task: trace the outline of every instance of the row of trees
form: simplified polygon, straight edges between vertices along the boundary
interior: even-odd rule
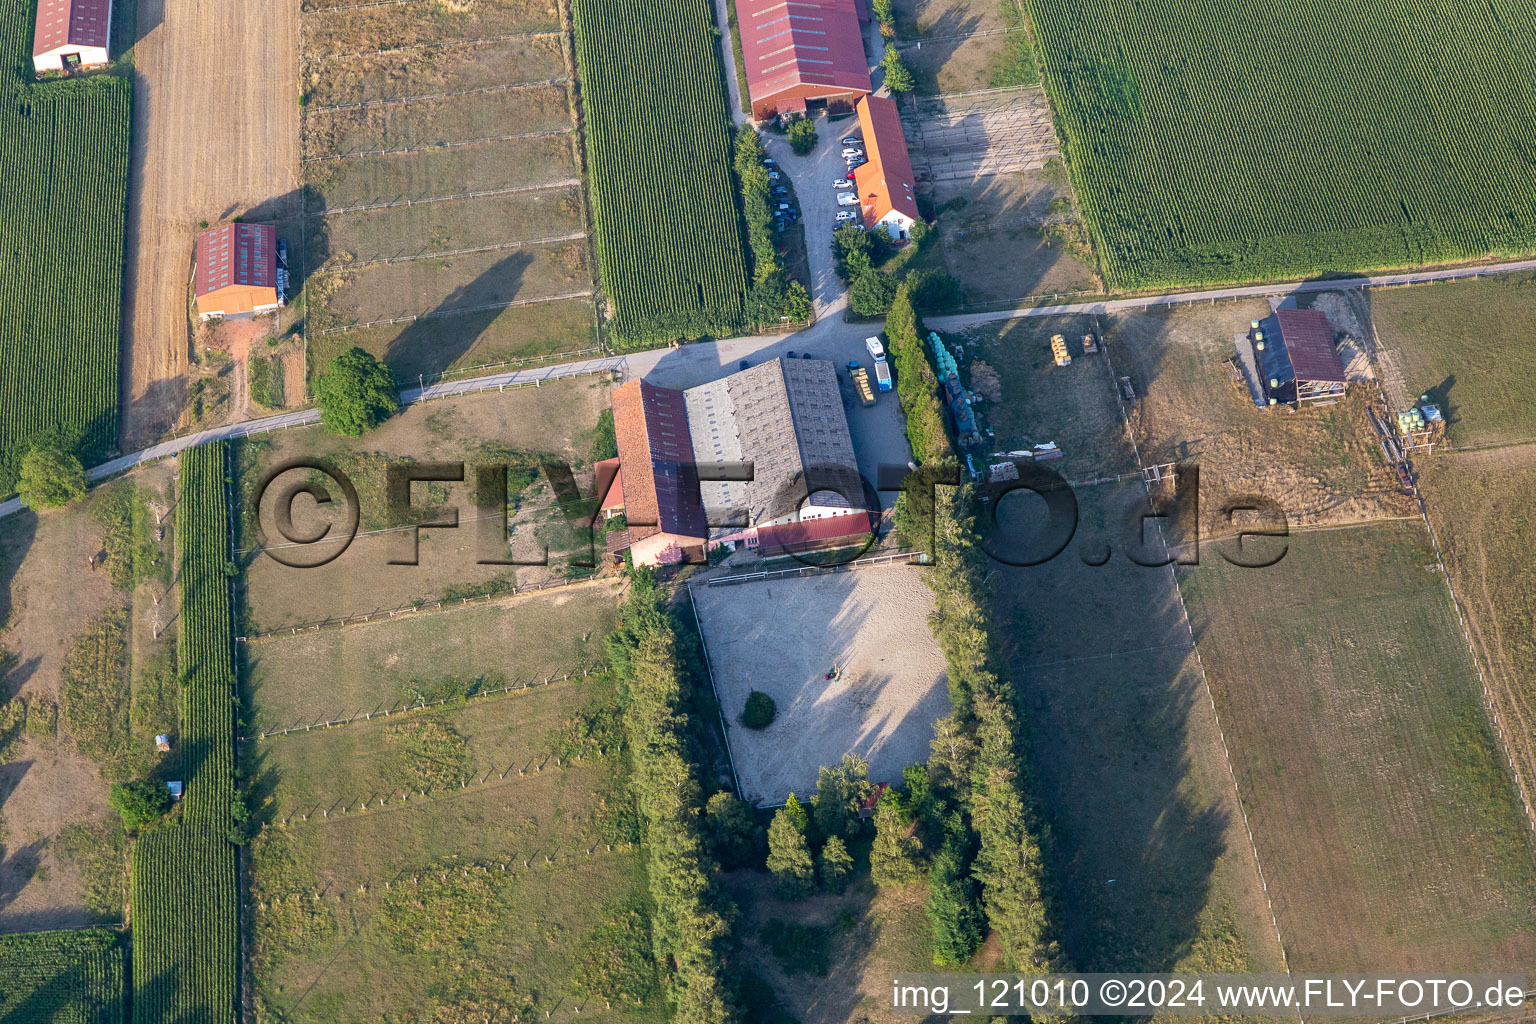
[[[677,1024],[732,1024],[736,1013],[722,970],[722,947],[729,929],[713,881],[714,864],[707,851],[701,820],[702,795],[687,708],[690,679],[679,649],[679,637],[663,606],[664,598],[648,568],[631,572],[631,587],[619,628],[608,639],[609,657],[621,686],[624,726],[631,757],[632,781],[648,855],[648,877],[653,906],[652,943]]]
[[[994,653],[984,596],[985,557],[978,544],[974,518],[977,494],[969,485],[926,492],[906,491],[897,501],[896,523],[908,540],[931,545],[934,562],[924,576],[936,599],[930,622],[946,662],[953,712],[936,723],[927,768],[909,771],[904,805],[877,817],[878,845],[895,846],[895,832],[917,822],[916,832],[926,853],[936,960],[961,963],[974,949],[975,903],[979,899],[989,926],[997,935],[1008,967],[1025,973],[1064,969],[1044,872],[1047,833],[1034,802],[1026,766],[1030,757],[1020,738],[1017,694]],[[894,303],[886,331],[897,368],[897,386],[915,459],[928,470],[958,472],[940,404],[937,379],[922,341],[925,332],[904,287]]]
[[[786,318],[795,322],[808,321],[812,311],[811,298],[802,284],[789,278],[778,256],[776,237],[772,225],[771,183],[763,162],[766,152],[760,136],[751,125],[743,124],[737,129],[734,142],[734,168],[739,186],[750,255],[753,283],[748,299],[748,317],[759,325],[777,323]]]

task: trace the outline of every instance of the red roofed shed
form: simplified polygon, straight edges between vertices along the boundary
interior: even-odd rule
[[[38,0],[33,49],[34,69],[39,72],[68,70],[108,63],[112,10],[112,0]]]
[[[276,310],[281,304],[277,289],[276,238],[274,225],[236,223],[202,232],[197,236],[195,290],[199,314],[205,319],[216,316],[232,317]]]
[[[805,111],[808,102],[826,102],[829,106],[851,108],[856,99],[872,90],[862,35],[858,0],[735,0],[746,73],[754,118],[765,121],[780,114]]]

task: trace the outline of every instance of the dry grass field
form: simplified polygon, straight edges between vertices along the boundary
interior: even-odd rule
[[[837,764],[844,754],[855,753],[868,760],[870,780],[899,784],[903,767],[926,758],[933,722],[950,711],[943,658],[926,626],[934,601],[914,567],[900,566],[836,574],[691,589],[716,685],[728,723],[728,739],[744,799],[763,806],[781,805],[791,791],[806,796],[814,793],[820,766]],[[766,692],[778,706],[775,720],[763,730],[747,729],[739,720],[751,691]],[[834,663],[841,671],[840,680],[823,679]]]
[[[920,94],[949,94],[1026,84],[1039,80],[1033,52],[1018,4],[1013,0],[894,0],[898,43],[904,60],[913,74]]]
[[[1278,566],[1246,571],[1211,558],[1179,575],[1259,847],[1292,970],[1473,970],[1493,964],[1528,964],[1536,954],[1536,875],[1530,829],[1502,755],[1496,749],[1473,666],[1421,524],[1409,522],[1295,535]]]
[[[966,304],[997,303],[1038,295],[1100,291],[1090,254],[1073,246],[1069,231],[1072,215],[1064,173],[1043,169],[995,174],[976,180],[935,181],[932,199],[938,211],[937,225],[923,243],[928,252],[915,259],[913,266],[935,266],[948,271],[962,286]]]
[[[259,1011],[288,1021],[463,1020],[541,1019],[554,1010],[598,1021],[664,1020],[648,955],[645,878],[614,730],[603,755],[595,738],[617,728],[612,685],[552,687],[524,697],[492,698],[449,710],[332,730],[252,744],[251,766],[259,792],[272,797],[264,812],[276,821],[252,846],[255,989]],[[363,809],[363,794],[387,792],[395,799]],[[311,800],[330,802],[323,810],[294,811]],[[342,790],[357,790],[347,805]]]
[[[1416,512],[1381,455],[1364,408],[1375,392],[1358,385],[1342,404],[1297,412],[1257,409],[1244,386],[1229,380],[1226,361],[1235,355],[1233,336],[1247,329],[1252,318],[1268,315],[1268,303],[1247,302],[1182,308],[1169,312],[1116,315],[1105,327],[1117,374],[1130,375],[1140,398],[1130,415],[1143,461],[1149,465],[1191,459],[1200,467],[1202,519],[1207,535],[1232,531],[1220,518],[1221,503],[1240,496],[1261,495],[1279,502],[1292,524],[1329,524],[1410,515]]]
[[[243,446],[241,484],[247,497],[239,548],[243,552],[246,628],[257,632],[461,595],[513,581],[524,584],[562,575],[571,561],[553,552],[549,567],[481,565],[483,530],[496,524],[475,522],[474,464],[502,464],[510,455],[536,454],[566,461],[584,495],[591,490],[590,449],[599,414],[607,402],[607,386],[594,378],[563,380],[543,387],[494,392],[412,406],[356,442],[327,433],[317,426],[284,431]],[[249,495],[267,468],[301,457],[329,459],[348,470],[360,495],[360,534],[344,553],[319,569],[290,568],[259,552]],[[433,490],[433,496],[460,509],[461,525],[456,529],[421,529],[418,565],[388,565],[410,541],[407,533],[362,534],[385,526],[384,464],[400,458],[422,462],[465,461],[467,482]],[[523,506],[553,505],[556,499],[542,476],[520,496]],[[321,519],[304,518],[318,507],[296,502],[295,521],[305,528]],[[416,485],[413,501],[425,501],[424,485]],[[513,554],[531,560],[536,556],[519,546]]]
[[[171,464],[160,464],[93,493],[80,505],[38,516],[28,511],[0,520],[0,931],[29,931],[121,920],[121,881],[126,869],[120,845],[113,864],[110,843],[92,840],[86,844],[107,851],[105,858],[67,856],[71,833],[91,834],[111,815],[106,804],[109,782],[152,770],[154,729],[175,726],[174,682],[156,665],[167,644],[154,638],[155,624],[167,625],[174,611],[157,609],[152,598],[165,594],[168,577],[148,565],[153,577],[130,591],[115,589],[112,581],[126,552],[113,544],[106,561],[104,509],[120,500],[139,509],[132,529],[150,530],[149,501],[167,510]],[[149,544],[144,556],[168,559],[166,544]],[[98,558],[95,571],[86,566],[91,556]]]
[[[541,0],[416,1],[378,6],[314,5],[301,17],[304,169],[309,276],[306,292],[311,379],[338,353],[356,344],[382,358],[401,380],[590,348],[597,344],[594,286],[573,116],[572,74],[557,4]]]
[[[1504,726],[1504,739],[1524,782],[1528,797],[1536,792],[1536,646],[1530,625],[1536,615],[1536,578],[1528,554],[1536,544],[1536,454],[1529,445],[1495,451],[1422,459],[1417,464],[1420,485],[1425,495],[1431,519]]]
[[[1168,569],[1145,567],[1127,560],[1119,536],[1125,514],[1145,500],[1139,480],[1077,489],[1081,524],[1071,547],[1052,561],[1035,567],[1000,567],[994,587],[997,638],[1018,690],[1034,752],[1035,784],[1054,838],[1053,869],[1059,885],[1066,954],[1081,970],[1210,971],[1280,970],[1281,956],[1225,759],[1220,737]],[[1003,505],[1002,528],[1028,533],[1028,508]],[[1089,566],[1107,542],[1114,550],[1108,563]]]
[[[490,603],[376,621],[368,624],[253,642],[246,650],[249,685],[262,713],[252,726],[259,730],[281,729],[393,708],[452,680],[466,685],[480,679],[484,690],[534,682],[598,667],[603,660],[602,639],[614,626],[618,601],[614,584],[596,583],[563,590],[495,600]],[[446,631],[464,638],[464,643],[446,648],[435,641]]]
[[[1458,447],[1473,447],[1536,439],[1536,354],[1524,340],[1536,323],[1536,280],[1518,275],[1402,289],[1373,290],[1368,294],[1377,345],[1397,370],[1401,393],[1393,399],[1404,404],[1427,392],[1447,416],[1449,440]]]

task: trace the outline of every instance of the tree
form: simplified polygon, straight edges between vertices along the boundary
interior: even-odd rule
[[[1059,949],[1049,937],[1049,922],[1042,889],[1042,857],[1017,786],[1016,773],[1000,764],[989,769],[978,782],[972,801],[973,820],[980,842],[973,874],[982,887],[982,897],[989,923],[998,934],[1006,963],[1011,969],[1029,972],[1050,972],[1060,961]]]
[[[114,783],[109,790],[109,805],[120,817],[125,828],[132,830],[140,828],[163,817],[171,808],[172,798],[164,783],[146,779],[125,783]]]
[[[933,728],[934,734],[930,744],[929,773],[930,781],[937,790],[957,800],[963,801],[968,796],[970,779],[976,755],[976,743],[952,715],[936,721]]]
[[[818,140],[818,135],[815,130],[813,122],[803,117],[795,120],[788,126],[787,137],[793,151],[799,155],[806,155],[813,150]]]
[[[897,280],[888,272],[870,269],[863,272],[854,280],[849,290],[849,306],[855,315],[865,317],[878,317],[889,310],[898,288]]]
[[[930,923],[933,958],[937,966],[958,967],[967,962],[979,946],[984,932],[984,917],[979,904],[974,880],[968,876],[967,870],[972,851],[970,832],[958,811],[950,815],[945,827],[946,840],[930,866],[926,912]]]
[[[910,885],[922,877],[920,842],[915,837],[908,834],[912,824],[912,817],[892,790],[886,790],[875,807],[874,820],[876,834],[870,855],[871,877],[876,885],[883,888]]]
[[[355,347],[333,358],[328,371],[320,376],[316,384],[316,397],[320,408],[322,425],[335,433],[356,437],[380,424],[400,408],[398,394],[390,371],[371,354],[360,348]]]
[[[914,271],[908,275],[906,282],[913,306],[925,312],[956,306],[962,300],[959,282],[945,270],[934,268]]]
[[[883,25],[894,21],[893,9],[891,0],[873,0],[872,7],[878,22]]]
[[[818,876],[823,887],[830,891],[840,891],[846,883],[847,878],[852,869],[853,861],[843,840],[835,835],[827,838],[818,856]]]
[[[34,510],[61,508],[82,497],[86,491],[86,480],[82,464],[76,456],[53,443],[41,442],[34,445],[22,459],[17,489],[23,503]]]
[[[758,862],[762,856],[764,835],[751,805],[724,791],[711,795],[705,807],[703,829],[713,855],[724,869],[744,867]]]
[[[838,765],[820,767],[817,792],[813,808],[817,832],[823,837],[850,836],[857,832],[859,825],[858,812],[871,790],[868,774],[868,761],[856,755],[846,754]]]
[[[761,324],[777,323],[786,318],[796,322],[808,320],[812,311],[811,298],[802,284],[791,279],[781,270],[775,270],[755,284],[748,298],[748,315],[755,322]]]
[[[885,83],[894,93],[905,93],[913,91],[915,84],[914,78],[905,64],[896,47],[887,45],[882,62],[885,73]]]
[[[806,896],[813,887],[813,867],[804,825],[804,813],[797,804],[793,807],[787,805],[776,813],[768,830],[768,854],[766,864],[780,893],[786,897],[795,898]]]

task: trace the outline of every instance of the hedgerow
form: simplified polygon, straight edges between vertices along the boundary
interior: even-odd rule
[[[620,626],[608,639],[610,661],[621,682],[633,788],[640,809],[652,903],[652,943],[677,1024],[731,1024],[736,1018],[722,973],[721,946],[728,930],[712,880],[713,869],[701,833],[702,791],[689,733],[688,690],[693,685],[679,650],[678,636],[662,605],[663,597],[648,569],[635,570]]]

